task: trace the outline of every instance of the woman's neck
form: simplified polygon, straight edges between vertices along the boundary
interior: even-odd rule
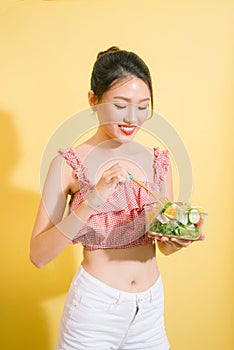
[[[103,133],[99,130],[97,130],[97,132],[87,141],[90,145],[95,146],[99,146],[97,147],[104,149],[102,150],[117,152],[128,152],[131,148],[131,144],[135,143],[132,141],[126,142],[122,142],[118,139],[114,139],[109,137],[105,134]]]

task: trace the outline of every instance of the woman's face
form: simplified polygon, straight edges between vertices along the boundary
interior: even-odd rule
[[[97,104],[90,102],[91,106],[95,104],[95,108],[97,112],[100,124],[99,131],[105,139],[114,139],[124,143],[132,140],[141,126],[150,114],[150,90],[143,80],[133,76],[129,76],[116,82],[109,90],[104,93],[101,99]]]

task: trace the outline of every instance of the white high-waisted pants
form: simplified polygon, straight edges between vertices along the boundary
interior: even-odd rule
[[[81,266],[74,278],[68,293],[60,325],[60,329],[58,342],[56,350],[165,350],[170,348],[164,327],[164,298],[162,281],[160,276],[154,285],[146,291],[138,293],[125,292],[111,287],[98,280],[84,270],[85,269]]]

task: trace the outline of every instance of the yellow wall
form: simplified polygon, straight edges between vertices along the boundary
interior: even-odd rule
[[[192,203],[203,205],[209,213],[205,227],[207,238],[205,242],[195,243],[187,249],[169,257],[158,255],[165,286],[167,331],[173,350],[230,350],[234,348],[232,341],[233,315],[233,244],[232,205],[233,187],[231,173],[233,166],[233,138],[232,134],[233,90],[233,2],[226,0],[180,1],[94,0],[58,0],[51,1],[27,0],[23,1],[0,0],[0,57],[1,183],[1,277],[0,300],[1,335],[0,345],[3,350],[52,350],[55,346],[58,327],[67,288],[81,258],[81,247],[70,247],[60,256],[40,271],[31,265],[28,258],[29,238],[39,200],[39,183],[40,161],[47,142],[58,125],[77,112],[87,107],[87,93],[91,68],[97,52],[113,44],[137,52],[148,64],[152,73],[155,89],[156,111],[168,119],[178,132],[185,143],[193,165],[194,182]]]

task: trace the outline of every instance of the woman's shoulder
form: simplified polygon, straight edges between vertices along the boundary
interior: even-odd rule
[[[147,150],[152,154],[155,159],[161,158],[162,157],[169,158],[169,150],[160,146],[156,145],[152,147],[146,147]]]
[[[90,187],[91,185],[90,181],[88,177],[87,168],[86,166],[87,158],[93,147],[88,143],[83,143],[77,146],[70,146],[66,148],[58,148],[58,157],[62,158],[64,166],[63,172],[63,176],[67,182],[69,181],[71,188],[72,193],[76,192],[82,186]]]
[[[153,149],[154,158],[157,160],[157,159],[159,160],[163,159],[161,160],[167,160],[165,161],[169,160],[169,153],[168,149],[164,149],[159,147],[160,146],[155,146]]]
[[[76,193],[79,189],[79,184],[77,180],[82,179],[83,175],[83,160],[85,157],[85,152],[87,152],[87,146],[84,144],[77,146],[61,147],[57,149],[57,153],[51,161],[49,166],[48,173],[47,177],[53,178],[54,176],[61,178],[61,184],[64,189],[66,193]]]
[[[83,160],[91,150],[93,148],[87,143],[83,143],[77,146],[71,146],[64,148],[59,148],[58,150],[58,154],[57,156],[61,155],[64,159],[68,161],[69,160],[76,159],[82,162]]]

